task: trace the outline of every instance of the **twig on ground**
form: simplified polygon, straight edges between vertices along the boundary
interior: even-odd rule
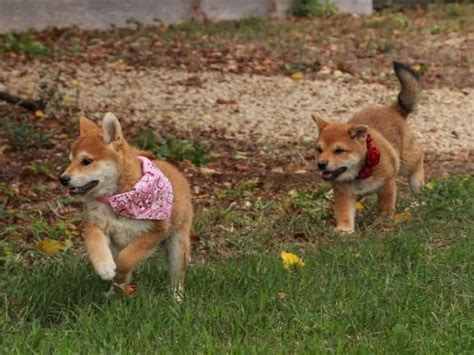
[[[26,99],[16,96],[4,91],[0,91],[0,100],[5,101],[10,104],[15,105],[17,105],[23,108],[32,112],[34,112],[38,110],[44,109],[45,105],[45,104],[42,100],[38,100]]]

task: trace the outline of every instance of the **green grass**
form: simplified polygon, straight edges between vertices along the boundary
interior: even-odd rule
[[[327,17],[335,14],[338,10],[336,6],[333,1],[329,0],[296,0],[293,4],[289,11],[290,14],[296,17]]]
[[[9,32],[3,35],[4,44],[0,46],[0,52],[9,52],[24,53],[33,57],[40,56],[51,56],[52,54],[43,44],[33,39],[34,30],[30,29],[27,32],[20,34],[13,32]]]
[[[187,292],[184,304],[175,304],[167,291],[161,254],[141,265],[136,275],[140,293],[132,297],[106,300],[101,296],[107,285],[100,281],[85,258],[70,251],[45,259],[34,267],[11,266],[6,272],[2,289],[0,324],[2,336],[0,352],[16,354],[33,352],[54,353],[232,353],[470,353],[474,347],[474,223],[474,179],[465,175],[432,181],[419,199],[405,198],[400,203],[400,210],[410,211],[412,219],[404,223],[394,224],[385,232],[362,225],[356,236],[329,236],[331,242],[310,247],[311,242],[327,240],[330,228],[325,218],[319,219],[319,225],[305,231],[309,243],[293,243],[286,240],[277,245],[254,244],[260,233],[296,232],[298,224],[275,224],[275,218],[280,218],[281,204],[296,207],[292,213],[303,224],[318,220],[315,210],[324,215],[325,200],[332,198],[326,189],[291,193],[288,198],[270,205],[253,202],[245,216],[237,209],[220,211],[224,223],[241,223],[242,234],[252,236],[241,241],[240,253],[229,253],[225,257],[209,258],[191,267],[187,275]],[[305,258],[306,267],[287,271],[282,267],[279,250],[289,250]],[[218,212],[210,208],[198,212],[196,231],[204,232],[209,216]],[[251,199],[253,186],[248,184],[229,193],[228,198]],[[256,232],[245,231],[244,224],[249,224]],[[227,238],[226,229],[221,229],[221,238]],[[279,292],[286,295],[282,300],[278,296]]]
[[[188,160],[198,167],[209,163],[212,159],[208,149],[204,146],[198,143],[197,144],[193,144],[185,140],[178,139],[174,137],[171,137],[163,139],[157,144],[158,138],[152,130],[142,130],[135,139],[135,144],[140,148],[154,153],[158,159],[176,161],[183,161]]]
[[[46,147],[51,145],[51,135],[45,131],[36,127],[27,120],[27,118],[23,118],[23,120],[19,122],[0,122],[0,129],[6,130],[8,133],[8,137],[11,145],[17,149],[34,148]]]

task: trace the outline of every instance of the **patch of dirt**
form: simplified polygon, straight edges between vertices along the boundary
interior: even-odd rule
[[[310,118],[311,113],[319,113],[333,121],[340,122],[347,121],[353,113],[368,105],[387,105],[394,101],[398,92],[398,84],[393,73],[390,87],[379,84],[354,84],[341,78],[329,80],[294,80],[280,76],[241,75],[206,72],[198,76],[182,71],[155,69],[141,70],[133,68],[95,67],[86,64],[73,67],[62,64],[50,66],[40,62],[10,71],[0,63],[0,71],[5,68],[3,82],[13,93],[28,97],[34,96],[41,80],[59,81],[64,96],[70,99],[78,97],[77,105],[84,114],[99,121],[106,111],[112,111],[122,120],[135,126],[161,131],[160,126],[175,127],[178,131],[187,132],[197,139],[206,132],[212,132],[219,138],[258,142],[264,145],[290,143],[296,145],[302,142],[311,143],[314,136],[314,124]],[[408,122],[426,151],[441,154],[467,155],[474,149],[474,89],[467,88],[463,89],[438,88],[423,90],[417,113],[409,116]]]

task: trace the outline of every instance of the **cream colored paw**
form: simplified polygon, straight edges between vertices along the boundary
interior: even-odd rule
[[[104,280],[112,280],[116,273],[116,265],[114,261],[110,260],[106,262],[96,263],[95,262],[94,267],[98,275]]]
[[[104,294],[106,298],[111,298],[115,293],[116,289],[120,289],[123,290],[125,285],[126,284],[119,284],[115,282],[112,282],[108,291],[107,290]]]
[[[354,233],[354,228],[342,227],[336,227],[335,230],[336,232],[346,234],[350,234]]]
[[[176,302],[181,303],[184,299],[184,288],[181,284],[180,286],[176,287],[173,292],[174,294],[174,298]]]
[[[411,189],[414,194],[418,194],[424,186],[424,182],[423,180],[416,177],[411,177],[409,180],[409,184]]]

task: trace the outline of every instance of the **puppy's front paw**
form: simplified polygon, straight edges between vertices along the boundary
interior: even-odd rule
[[[102,279],[107,280],[112,280],[116,273],[116,265],[114,261],[112,260],[111,260],[95,264],[94,267],[97,273]]]
[[[350,234],[354,233],[354,229],[349,227],[347,227],[339,226],[335,228],[335,230],[336,232],[346,234]]]
[[[174,298],[176,302],[181,303],[184,299],[184,287],[181,285],[180,285],[175,288],[174,287],[173,294]]]

